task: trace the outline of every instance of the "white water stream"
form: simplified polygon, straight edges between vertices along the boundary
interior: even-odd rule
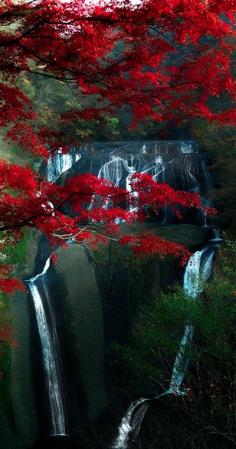
[[[41,296],[39,285],[44,283],[44,277],[50,266],[50,256],[46,262],[42,272],[29,280],[27,282],[33,301],[41,345],[44,371],[45,371],[45,376],[50,406],[51,424],[51,435],[66,435],[66,429],[64,409],[62,397],[62,384],[58,352],[59,347],[58,342],[56,328],[54,325],[54,320],[51,316],[51,326],[49,326],[42,295]],[[48,309],[50,312],[50,307]]]
[[[61,174],[70,169],[81,157],[82,156],[78,153],[74,152],[74,153],[70,152],[65,154],[61,153],[63,152],[59,150],[55,153],[55,155],[49,158],[47,164],[47,177],[48,181],[53,182],[55,182]]]
[[[195,252],[188,261],[184,275],[184,283],[183,288],[189,299],[195,301],[199,295],[203,290],[205,284],[210,276],[212,268],[212,263],[215,250],[214,246],[208,246],[199,251]],[[131,403],[118,428],[118,434],[112,444],[111,449],[127,449],[131,438],[134,442],[139,434],[143,420],[149,406],[150,399],[146,398],[141,398]],[[175,360],[170,382],[169,387],[165,392],[154,398],[157,399],[168,394],[182,395],[184,392],[181,387],[186,371],[188,363],[188,357],[186,353],[193,336],[193,326],[189,322],[185,328],[183,336],[181,340],[179,350]]]
[[[46,261],[45,265],[41,273],[26,281],[33,301],[40,340],[42,353],[43,366],[45,374],[45,381],[48,393],[48,397],[50,406],[51,428],[51,436],[62,435],[66,435],[66,421],[63,400],[63,390],[59,351],[59,347],[55,321],[53,312],[50,306],[45,276],[50,266],[51,260],[51,255]],[[75,152],[64,154],[59,149],[54,156],[48,159],[47,172],[47,179],[54,183],[58,177],[67,170],[80,159],[80,154]]]
[[[27,281],[33,300],[41,345],[44,368],[50,406],[51,424],[51,435],[66,435],[66,421],[63,403],[62,382],[59,359],[59,347],[54,319],[48,303],[45,310],[44,301],[48,302],[48,296],[41,293],[46,293],[46,284],[44,278],[50,265],[50,258],[48,258],[42,272]],[[196,300],[203,288],[211,273],[212,262],[214,253],[214,246],[209,246],[199,251],[195,252],[190,259],[185,270],[183,288],[190,300]],[[112,449],[127,449],[131,436],[134,441],[138,436],[145,415],[149,407],[150,399],[146,398],[141,398],[131,403],[118,428],[118,434],[112,445]],[[138,169],[133,155],[121,157],[113,154],[109,160],[103,164],[99,170],[98,177],[110,180],[118,187],[124,179],[126,190],[131,191],[130,183],[132,176]],[[192,324],[187,322],[173,368],[169,388],[155,399],[168,394],[184,394],[181,388],[188,364],[187,349],[192,339],[194,330]],[[60,175],[73,166],[80,158],[80,154],[75,152],[64,154],[60,151],[48,160],[47,175],[49,181],[54,182]],[[158,149],[152,163],[139,167],[139,171],[143,173],[148,172],[159,182],[169,182],[166,178],[166,167],[175,161],[173,160],[165,162]],[[184,154],[194,152],[192,144],[181,142],[180,152]],[[187,174],[191,179],[193,188],[197,189],[197,180],[188,167]],[[141,154],[145,155],[147,151],[145,144],[142,148]],[[95,195],[91,202],[90,209],[96,203]],[[167,219],[167,208],[165,209],[163,224]],[[207,188],[209,183],[204,167]],[[104,207],[110,207],[108,200]],[[168,144],[165,152],[169,153]],[[137,156],[141,161],[141,155]]]

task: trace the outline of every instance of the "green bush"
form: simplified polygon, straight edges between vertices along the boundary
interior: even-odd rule
[[[171,414],[174,408],[177,413],[184,416],[185,435],[179,435],[184,430],[175,425],[172,429],[173,435],[163,442],[168,447],[177,447],[173,441],[183,441],[183,437],[190,442],[185,447],[201,449],[205,448],[210,449],[214,447],[224,448],[236,445],[235,418],[234,412],[235,406],[235,362],[236,322],[236,242],[226,242],[222,248],[215,264],[213,278],[205,288],[201,297],[195,302],[191,301],[184,293],[182,288],[178,286],[166,293],[163,293],[150,304],[140,307],[135,327],[131,340],[127,346],[113,345],[113,363],[118,363],[136,385],[142,395],[141,389],[151,385],[152,390],[154,395],[166,388],[169,384],[175,358],[186,323],[191,323],[194,327],[194,337],[191,345],[188,349],[189,364],[186,373],[183,386],[184,396],[175,398]],[[157,421],[157,429],[153,428],[155,424],[152,419],[152,429],[148,428],[154,440],[157,436],[155,433],[161,432]],[[196,432],[198,441],[192,439],[191,432]],[[139,447],[148,448],[147,442]]]

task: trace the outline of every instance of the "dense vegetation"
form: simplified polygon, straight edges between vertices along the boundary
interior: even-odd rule
[[[152,391],[154,395],[163,391],[168,385],[174,360],[179,347],[180,340],[186,322],[191,322],[195,330],[194,343],[188,348],[189,366],[183,387],[183,396],[170,401],[167,406],[171,409],[167,412],[165,403],[153,403],[152,410],[146,420],[146,428],[141,436],[138,447],[143,448],[149,448],[158,441],[159,447],[200,448],[223,448],[234,447],[236,443],[235,436],[235,351],[236,334],[235,332],[236,316],[235,300],[236,294],[236,246],[234,242],[226,241],[220,252],[220,257],[217,261],[212,279],[199,300],[194,302],[184,295],[182,288],[177,287],[166,293],[162,294],[149,304],[141,307],[133,331],[133,335],[128,346],[113,345],[114,356],[113,363],[121,364],[123,370],[126,374],[125,378],[132,379],[129,388],[137,392],[144,390]],[[127,385],[121,385],[121,391],[129,395]],[[160,409],[169,418],[167,423],[161,415]]]
[[[211,198],[218,209],[220,226],[233,241],[225,243],[217,260],[214,276],[200,300],[192,304],[178,285],[144,305],[140,297],[145,295],[145,278],[135,304],[137,314],[128,345],[111,347],[113,367],[131,380],[117,387],[125,401],[133,399],[133,394],[161,392],[168,382],[184,324],[190,320],[195,329],[195,338],[188,355],[190,360],[182,397],[173,398],[158,411],[154,404],[138,444],[140,448],[150,449],[154,447],[188,449],[224,449],[236,445],[234,425],[235,391],[235,346],[236,248],[235,242],[236,204],[234,111],[235,89],[234,48],[235,40],[235,1],[171,0],[164,2],[148,0],[137,6],[129,1],[85,5],[85,1],[56,2],[52,0],[22,1],[3,0],[0,6],[0,125],[1,131],[0,194],[0,291],[0,364],[1,368],[0,395],[6,407],[10,401],[11,359],[14,343],[8,294],[23,287],[21,281],[12,279],[12,274],[22,278],[29,244],[29,229],[41,230],[54,245],[64,245],[66,239],[73,237],[79,243],[90,241],[92,247],[99,241],[104,243],[109,236],[137,253],[179,256],[183,266],[190,254],[183,245],[167,241],[155,234],[122,235],[116,222],[117,217],[128,222],[147,219],[146,204],[155,211],[166,205],[193,207],[214,214],[214,210],[206,210],[196,192],[177,192],[167,186],[160,186],[146,175],[134,177],[130,185],[137,195],[133,196],[92,175],[79,176],[62,186],[42,180],[39,166],[59,148],[65,153],[70,147],[94,140],[175,139],[196,139],[213,175]],[[92,211],[87,209],[94,195],[101,198],[100,207]],[[68,218],[63,207],[69,197],[74,216]],[[130,213],[121,207],[122,202],[140,208],[139,212]],[[115,199],[111,211],[105,208],[107,197]],[[142,274],[140,269],[135,268],[134,280]],[[104,225],[101,234],[96,233],[96,223],[100,227]]]

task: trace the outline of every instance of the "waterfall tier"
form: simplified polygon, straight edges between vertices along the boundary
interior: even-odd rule
[[[69,177],[84,173],[92,173],[96,175],[100,178],[104,178],[113,182],[115,186],[122,187],[129,191],[131,178],[134,173],[146,173],[153,177],[157,182],[168,184],[175,189],[200,193],[204,204],[209,207],[211,204],[208,197],[213,187],[210,175],[203,157],[198,151],[196,143],[191,141],[132,141],[128,142],[96,142],[92,145],[86,145],[74,150],[66,156],[71,159],[69,165],[72,167],[67,170],[61,170],[61,174],[57,182],[64,184]],[[204,213],[187,209],[179,208],[182,217],[181,221],[187,223],[192,223],[206,226],[214,224],[212,219],[210,219]],[[151,220],[157,221],[164,224],[173,223],[177,221],[176,216],[172,209],[166,206],[159,212],[158,216],[150,211]],[[54,171],[50,172],[50,163],[48,169],[48,180],[53,179]],[[62,162],[65,155],[58,154],[55,158]],[[98,205],[95,197],[90,207]],[[108,208],[112,206],[111,201],[107,205]],[[58,168],[60,165],[56,159]]]
[[[41,346],[42,354],[43,366],[45,374],[45,380],[48,393],[50,407],[51,427],[51,435],[66,435],[66,429],[64,407],[62,396],[62,378],[59,359],[59,348],[55,323],[52,311],[48,302],[45,276],[50,266],[50,258],[48,258],[45,264],[43,271],[34,277],[27,281],[30,293],[33,301]],[[48,320],[46,309],[47,309],[50,316]],[[44,303],[46,299],[47,304]]]
[[[215,248],[212,244],[199,251],[197,251],[191,256],[185,269],[183,288],[190,301],[195,301],[203,290],[205,284],[208,280],[211,274],[213,257],[215,252]],[[132,402],[122,419],[118,431],[118,435],[112,444],[111,449],[127,449],[129,444],[130,439],[132,436],[132,441],[135,441],[139,434],[141,428],[142,422],[149,407],[150,399],[145,398],[141,398]],[[191,323],[187,323],[180,344],[179,350],[176,356],[168,389],[163,393],[153,398],[156,400],[168,394],[181,395],[185,393],[181,388],[186,372],[189,360],[186,354],[188,348],[192,340],[194,329]]]
[[[47,179],[52,182],[55,182],[61,174],[65,172],[71,168],[80,158],[80,154],[74,149],[73,149],[68,153],[65,154],[61,152],[63,151],[58,150],[55,154],[55,155],[50,157],[47,162],[46,175]]]
[[[171,185],[174,188],[191,191],[199,191],[205,193],[211,188],[210,177],[205,163],[202,157],[199,153],[195,142],[188,141],[184,142],[180,141],[161,141],[131,142],[100,142],[78,148],[77,153],[73,150],[71,154],[71,164],[72,167],[75,156],[80,159],[79,163],[75,164],[73,168],[64,174],[63,178],[76,174],[89,172],[110,180],[118,186],[123,187],[127,187],[127,177],[136,172],[147,173],[154,177],[157,181]],[[50,173],[50,167],[48,167],[49,179],[53,179]],[[58,159],[66,155],[57,155]],[[67,171],[63,169],[62,173]]]
[[[111,181],[117,186],[124,187],[129,191],[131,176],[137,172],[150,174],[155,180],[161,183],[167,183],[176,189],[198,192],[203,196],[207,195],[212,188],[211,179],[204,160],[199,153],[195,142],[187,141],[162,141],[136,142],[99,142],[92,145],[86,145],[65,154],[59,151],[48,161],[47,170],[48,181],[56,182],[63,184],[69,177],[88,172],[95,174],[100,178],[105,178]],[[27,282],[33,301],[41,346],[42,356],[50,406],[51,426],[51,435],[66,434],[66,421],[63,400],[63,388],[59,353],[60,352],[53,315],[50,311],[49,301],[46,292],[46,276],[50,263],[50,257],[46,262],[43,271]],[[191,300],[196,300],[211,272],[211,267],[214,251],[210,246],[194,253],[186,267],[184,278],[184,290]],[[112,449],[124,449],[128,447],[130,437],[135,438],[137,437],[150,402],[148,398],[142,398],[132,402],[120,425],[117,438],[113,443]],[[186,348],[190,344],[193,334],[193,328],[191,323],[186,323],[183,337],[175,360],[169,387],[161,396],[169,394],[182,394],[181,387],[188,363],[186,356]],[[185,214],[183,222],[188,223],[207,224],[206,217],[191,211]],[[166,206],[160,215],[161,225],[175,222],[172,214]],[[103,306],[103,314],[107,312]],[[155,399],[161,397],[156,395]]]

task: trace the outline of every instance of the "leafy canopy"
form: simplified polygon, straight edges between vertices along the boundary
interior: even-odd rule
[[[35,106],[17,84],[19,75],[32,73],[66,82],[84,101],[78,107],[60,113],[62,127],[73,119],[86,121],[112,115],[124,105],[128,106],[132,115],[132,126],[146,117],[159,122],[171,119],[180,121],[188,117],[202,117],[211,120],[235,122],[235,110],[213,113],[208,104],[209,97],[216,97],[226,92],[233,101],[235,94],[235,81],[231,73],[231,57],[234,46],[236,0],[191,0],[143,1],[138,5],[128,0],[93,3],[76,0],[61,2],[50,0],[2,0],[0,7],[0,125],[5,136],[26,151],[32,152],[45,158],[60,145],[64,151],[62,131],[48,129],[44,123],[38,124]],[[142,206],[149,203],[156,211],[165,204],[202,207],[198,195],[176,192],[165,185],[156,184],[149,176],[134,176],[132,188],[139,194],[139,212],[131,213],[121,207],[122,201],[134,206],[136,196],[116,188],[106,181],[87,174],[71,180],[64,186],[53,185],[43,180],[29,168],[7,163],[0,161],[0,214],[1,250],[18,240],[25,226],[35,227],[44,232],[56,243],[63,242],[70,235],[78,242],[99,237],[94,227],[101,222],[105,233],[117,233],[116,218],[131,222],[137,219],[143,219]],[[137,237],[126,236],[120,242],[129,244],[138,252],[156,252],[162,255],[175,254],[185,261],[188,253],[183,247],[149,235]],[[8,266],[1,264],[0,288],[8,292],[19,286],[19,282],[8,279]],[[87,207],[95,193],[101,198],[101,207],[91,210]],[[65,215],[63,207],[69,199],[76,216],[72,218]],[[103,207],[108,198],[113,201],[113,207],[108,210]]]

